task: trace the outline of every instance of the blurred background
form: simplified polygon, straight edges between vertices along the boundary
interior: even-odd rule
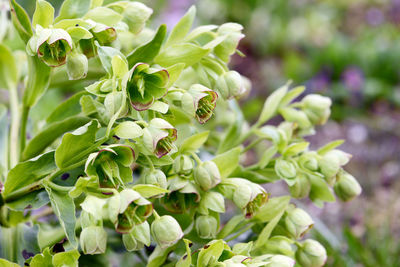
[[[306,93],[318,93],[329,96],[333,99],[332,119],[327,125],[317,130],[317,134],[309,138],[314,148],[336,139],[347,139],[341,149],[353,155],[353,159],[346,169],[358,179],[363,188],[362,196],[347,204],[340,203],[328,204],[322,210],[309,203],[301,202],[316,217],[316,224],[312,234],[328,248],[330,256],[326,266],[400,266],[400,134],[400,0],[294,0],[142,0],[154,9],[153,24],[166,23],[171,28],[193,3],[198,7],[197,24],[219,24],[230,21],[242,24],[246,35],[239,47],[246,57],[235,56],[230,64],[233,68],[251,79],[253,86],[250,95],[241,101],[246,117],[250,120],[256,118],[266,97],[275,89],[284,84],[288,80],[292,80],[294,85],[303,85],[307,87]],[[32,13],[35,1],[21,0],[20,3]],[[43,102],[64,97],[53,89],[52,97],[42,98]],[[273,196],[282,193],[280,187],[275,185],[270,188]],[[62,1],[49,0],[57,8]]]

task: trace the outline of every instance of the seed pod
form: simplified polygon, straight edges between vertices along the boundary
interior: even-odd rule
[[[308,213],[307,213],[303,210],[299,208],[291,208],[286,211],[286,215],[284,220],[284,224],[287,231],[293,238],[298,239],[304,236],[304,235],[308,230],[312,228],[314,223]]]
[[[207,191],[212,188],[216,186],[221,180],[220,173],[217,165],[212,161],[206,161],[199,165],[194,169],[194,179],[197,184],[205,191]]]
[[[194,165],[193,161],[189,156],[185,155],[180,155],[175,158],[173,166],[175,173],[181,175],[188,175],[192,172]]]
[[[301,266],[314,267],[320,267],[324,265],[327,259],[327,256],[325,248],[318,242],[314,240],[308,239],[307,239],[299,246],[295,254],[296,260]]]
[[[67,58],[67,70],[68,76],[70,80],[77,80],[85,78],[87,74],[88,70],[88,61],[85,55],[78,53],[75,52],[70,54]]]
[[[86,254],[101,254],[105,252],[107,244],[107,234],[105,230],[101,227],[99,226],[89,226],[91,227],[84,228],[81,233],[80,236],[80,245],[82,249],[82,251]]]
[[[348,201],[361,194],[362,188],[354,177],[348,173],[344,171],[341,171],[337,176],[337,180],[334,186],[334,190],[336,195],[343,201]]]
[[[200,238],[207,239],[215,238],[216,235],[218,230],[218,223],[216,218],[212,216],[207,215],[203,215],[196,218],[196,221],[195,225],[197,233],[198,234]]]
[[[151,234],[154,239],[158,245],[162,248],[166,248],[172,246],[177,242],[183,237],[183,233],[181,228],[179,224],[173,217],[168,215],[164,215],[154,220],[151,226]]]

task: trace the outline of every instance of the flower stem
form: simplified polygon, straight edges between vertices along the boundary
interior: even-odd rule
[[[20,116],[18,108],[19,104],[18,105],[18,100],[17,87],[15,86],[11,86],[9,90],[10,98],[9,96],[9,101],[11,113],[11,117],[10,140],[10,149],[9,154],[10,152],[10,169],[14,167],[18,162],[19,160],[18,139],[20,119],[19,116]]]
[[[28,119],[29,115],[30,107],[26,106],[23,106],[21,120],[21,129],[19,138],[20,150],[20,157],[22,157],[22,153],[25,147],[26,141],[26,131]]]

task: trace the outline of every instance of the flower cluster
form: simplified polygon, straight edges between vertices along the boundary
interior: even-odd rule
[[[335,200],[334,192],[342,200],[347,201],[360,194],[361,189],[356,180],[342,168],[351,156],[337,148],[342,142],[335,141],[315,151],[310,150],[304,136],[312,134],[316,125],[325,124],[330,114],[331,99],[317,95],[307,95],[300,102],[292,101],[304,92],[304,87],[289,88],[289,83],[275,91],[267,100],[257,122],[252,125],[246,122],[236,100],[247,94],[251,86],[246,78],[228,68],[228,63],[237,50],[238,42],[244,37],[241,25],[233,23],[192,27],[196,11],[193,6],[167,35],[165,24],[153,31],[145,26],[153,11],[142,3],[123,1],[102,5],[103,1],[64,1],[58,16],[54,19],[54,8],[45,0],[38,0],[31,28],[25,28],[24,10],[13,1],[13,21],[26,45],[26,49],[32,64],[28,76],[48,73],[42,86],[29,87],[25,91],[34,104],[51,84],[50,79],[64,70],[58,67],[66,63],[67,85],[82,88],[79,92],[58,106],[46,121],[46,126],[26,145],[21,142],[21,161],[10,167],[0,200],[5,209],[0,222],[8,226],[15,224],[14,212],[37,209],[49,205],[62,226],[50,230],[58,233],[51,238],[40,232],[37,238],[41,250],[27,260],[27,264],[42,261],[57,266],[60,257],[75,267],[80,254],[104,254],[111,247],[119,251],[123,247],[151,266],[177,265],[182,266],[294,266],[295,262],[305,267],[322,266],[326,259],[325,248],[311,239],[301,240],[313,225],[313,220],[306,212],[290,203],[290,199],[308,197],[318,206]],[[262,184],[285,180],[291,196],[281,197],[270,196]],[[265,124],[274,116],[282,117],[281,124],[274,126]],[[244,237],[231,248],[227,242],[240,236]],[[62,255],[55,250],[60,247],[74,253]],[[20,224],[30,219],[30,211],[22,215]],[[226,221],[227,208],[236,215]],[[65,243],[57,243],[65,236]]]

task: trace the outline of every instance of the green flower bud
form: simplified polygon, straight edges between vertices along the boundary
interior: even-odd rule
[[[220,183],[221,179],[219,170],[216,164],[212,161],[206,161],[199,165],[194,169],[194,179],[197,184],[205,191],[207,191],[215,186]]]
[[[292,186],[289,187],[289,188],[291,196],[295,198],[304,198],[308,196],[310,192],[311,186],[310,182],[309,181],[305,175],[301,174],[300,174],[296,177],[295,182]]]
[[[279,177],[283,179],[287,182],[289,186],[293,185],[295,183],[295,179],[297,174],[296,166],[290,161],[282,159],[277,159],[275,163],[275,171]]]
[[[319,95],[314,94],[310,94],[303,98],[301,102],[303,105],[303,110],[307,115],[312,124],[323,124],[326,122],[330,115],[330,107],[332,103],[330,99],[330,98]]]
[[[351,157],[352,156],[348,154],[339,150],[332,150],[323,155],[323,156],[319,161],[320,172],[324,175],[326,180],[331,184],[334,182],[335,177],[339,171],[341,167],[347,163]]]
[[[90,154],[86,163],[85,168],[85,172],[90,176],[98,176],[100,187],[117,188],[120,184],[125,184],[132,181],[132,171],[130,167],[135,159],[135,152],[130,146],[118,144],[113,144],[115,145],[110,145],[99,150],[98,152]]]
[[[117,34],[115,29],[112,27],[110,27],[100,23],[96,23],[96,25],[90,30],[94,37],[99,43],[101,45],[109,45],[117,38]]]
[[[216,89],[219,93],[224,99],[228,99],[242,95],[245,91],[243,80],[241,76],[238,72],[234,71],[230,71],[226,72],[218,78],[215,85]]]
[[[161,248],[165,248],[169,247],[173,245],[181,239],[184,235],[181,228],[179,224],[173,217],[168,215],[164,215],[154,220],[151,226],[151,234],[156,242]]]
[[[210,239],[215,238],[216,235],[218,230],[218,222],[216,218],[212,216],[206,215],[202,216],[200,216],[196,218],[195,228],[199,237],[205,239]]]
[[[129,75],[129,79],[127,85],[127,90],[131,104],[133,108],[139,111],[146,110],[153,104],[155,100],[162,98],[167,92],[167,86],[169,79],[169,74],[166,69],[160,69],[150,68],[148,64],[142,63],[138,63],[130,70]]]
[[[269,259],[269,263],[266,265],[264,266],[269,267],[294,267],[296,262],[291,258],[287,256],[281,255],[274,255]]]
[[[335,184],[334,185],[334,190],[336,195],[343,201],[348,201],[361,194],[362,188],[354,177],[348,173],[344,171],[341,171],[337,176],[337,180]]]
[[[171,124],[164,120],[159,118],[155,118],[150,121],[149,126],[144,129],[143,140],[145,146],[149,150],[155,154],[159,158],[160,158],[167,154],[171,152],[175,152],[177,149],[174,142],[177,138],[177,131]]]
[[[301,266],[314,267],[320,267],[324,265],[327,259],[327,256],[325,248],[318,242],[314,240],[308,239],[303,242],[296,252],[296,260]]]
[[[165,174],[160,170],[156,169],[156,170],[149,171],[145,173],[143,177],[143,181],[145,184],[149,184],[156,185],[163,188],[167,188],[167,180]]]
[[[188,175],[192,172],[194,165],[193,161],[189,156],[185,155],[180,155],[176,157],[174,161],[173,167],[176,174],[183,175],[187,176]]]
[[[80,236],[80,244],[81,248],[85,255],[86,254],[101,254],[105,252],[107,245],[107,234],[105,230],[101,227],[99,226],[89,226],[91,227],[84,228],[81,233]]]
[[[219,58],[225,62],[228,62],[231,55],[235,53],[237,47],[239,42],[244,36],[241,31],[243,30],[243,26],[239,24],[235,23],[225,23],[218,28],[217,33],[218,35],[222,36],[226,36],[226,38],[222,43],[218,45],[214,48],[214,52]]]
[[[77,80],[85,78],[87,74],[88,70],[88,61],[85,55],[78,53],[74,52],[76,53],[71,53],[67,58],[67,70],[68,76],[70,80]]]
[[[284,224],[287,231],[293,238],[298,239],[304,236],[304,235],[307,231],[313,227],[313,223],[314,223],[311,217],[303,210],[299,208],[291,208],[286,211],[286,215],[284,220]]]
[[[319,167],[318,162],[318,155],[314,152],[307,152],[309,153],[304,153],[299,157],[298,162],[299,166],[306,170],[315,171],[317,171]]]
[[[305,112],[293,108],[287,107],[279,110],[280,113],[286,121],[290,122],[294,122],[297,123],[300,129],[307,129],[311,127],[312,126]]]
[[[36,33],[29,41],[27,48],[28,53],[32,55],[37,54],[40,59],[49,66],[56,67],[62,65],[66,63],[67,56],[72,49],[72,40],[69,34],[65,30],[61,29],[43,29],[39,24],[36,29]]]

